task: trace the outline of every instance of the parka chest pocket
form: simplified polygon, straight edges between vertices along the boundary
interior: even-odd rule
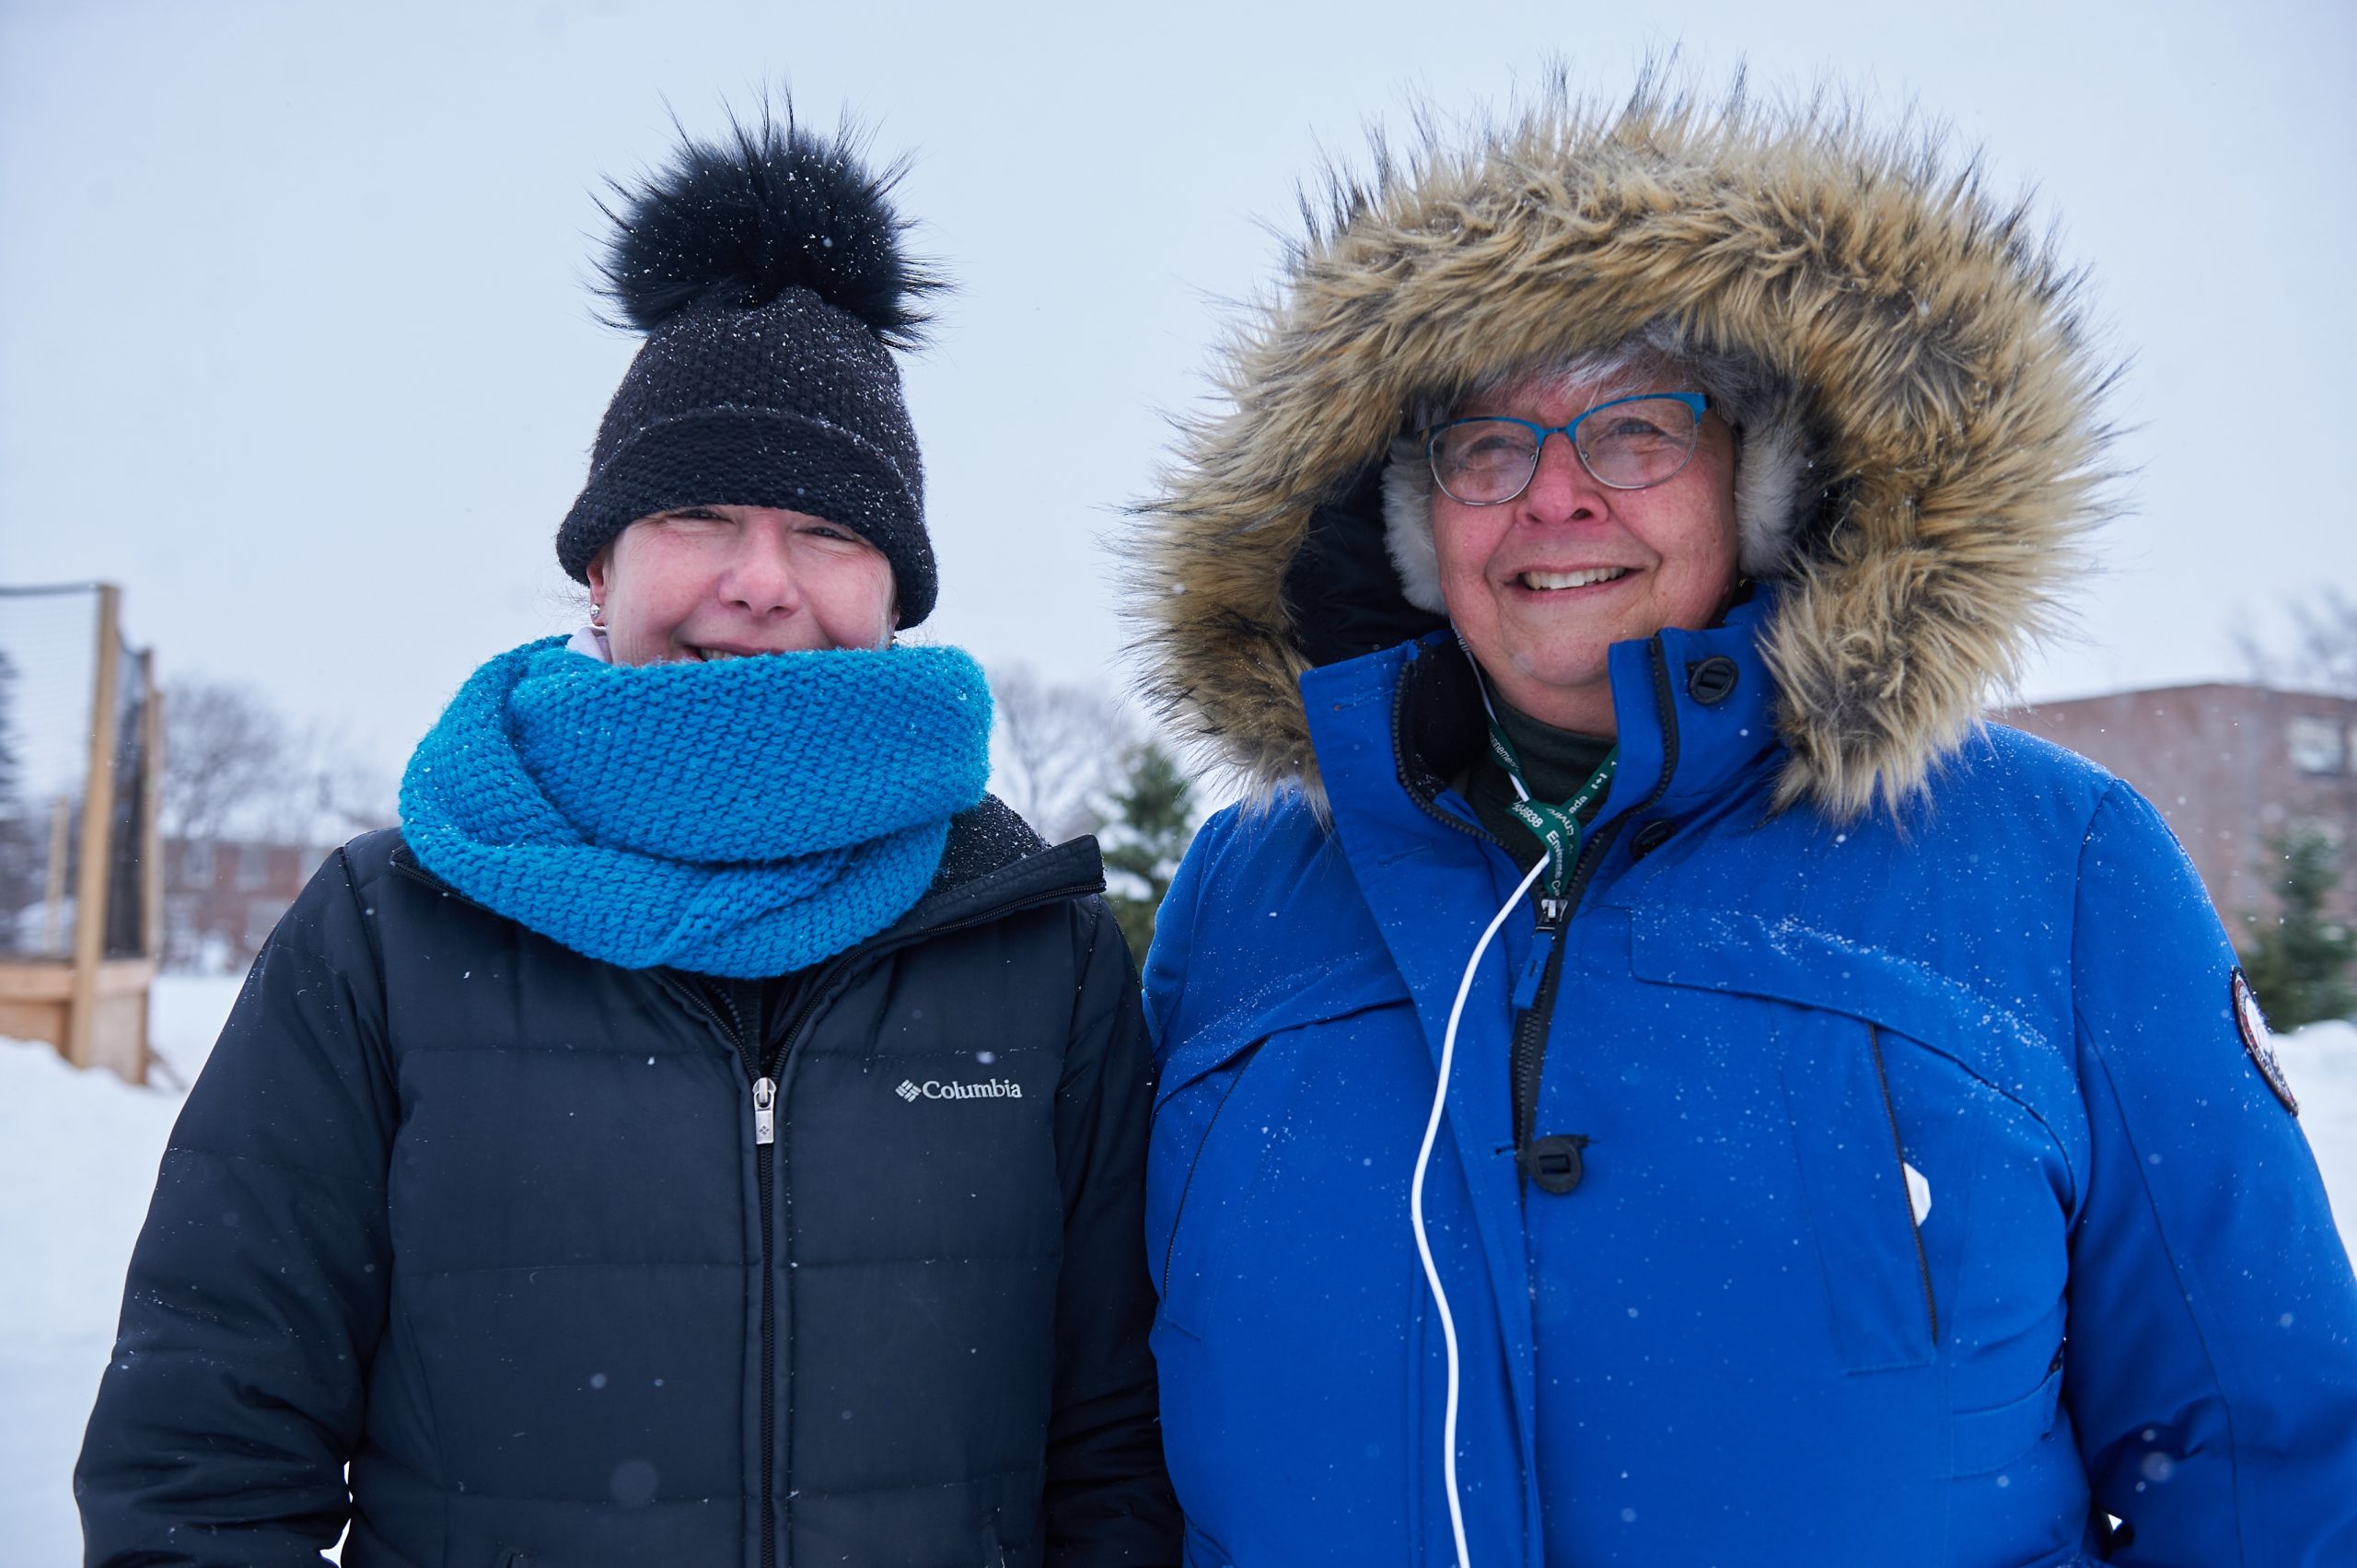
[[[2068,1267],[2068,1225],[2085,1157],[2083,1113],[2068,1057],[2023,1022],[1924,967],[1829,934],[1721,912],[1667,908],[1631,912],[1631,968],[1637,981],[1696,993],[1685,1012],[1696,1028],[1736,1035],[1774,1072],[1773,1107],[1788,1126],[1806,1248],[1821,1273],[1835,1355],[1852,1373],[1925,1365],[1942,1350],[2058,1336]]]
[[[1294,1117],[1317,1096],[1313,1082],[1335,1064],[1328,1027],[1407,1003],[1407,992],[1395,976],[1368,974],[1366,966],[1353,966],[1352,973],[1332,973],[1292,986],[1273,986],[1267,1004],[1198,1029],[1174,1046],[1162,1062],[1155,1108],[1146,1194],[1148,1259],[1167,1325],[1201,1338],[1214,1313],[1217,1299],[1240,1265],[1231,1244],[1292,1151],[1314,1160],[1317,1140],[1297,1138]]]
[[[1191,1330],[1199,1328],[1218,1234],[1248,1196],[1267,1149],[1254,1150],[1235,1129],[1248,1122],[1265,1127],[1271,1115],[1283,1115],[1282,1093],[1295,1077],[1273,1060],[1271,1071],[1254,1075],[1252,1070],[1269,1041],[1256,1038],[1224,1052],[1207,1068],[1189,1074],[1157,1099],[1147,1193],[1149,1258],[1167,1322]],[[1231,1134],[1214,1146],[1213,1136],[1225,1122]],[[1236,1103],[1248,1079],[1254,1091]],[[1180,1246],[1182,1227],[1189,1244],[1182,1259]]]
[[[1922,1166],[1942,1167],[1907,1134],[1891,1091],[1885,1033],[1875,1025],[1842,1018],[1817,1021],[1787,1032],[1780,1071],[1804,1195],[1844,1364],[1855,1371],[1921,1364],[1933,1358],[1939,1340],[1941,1295],[1924,1235],[1930,1185]]]

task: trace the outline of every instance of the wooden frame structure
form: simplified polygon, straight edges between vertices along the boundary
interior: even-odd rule
[[[141,713],[139,818],[134,829],[141,876],[139,955],[109,958],[105,950],[109,912],[122,677],[121,589],[114,584],[100,584],[87,768],[80,817],[72,937],[67,958],[0,958],[0,1035],[48,1040],[75,1067],[105,1066],[133,1084],[145,1084],[149,1064],[148,1003],[159,949],[162,867],[157,813],[162,741],[161,700],[154,689],[151,653],[136,655],[147,696]],[[61,808],[52,836],[50,884],[53,899],[63,877],[65,821]]]

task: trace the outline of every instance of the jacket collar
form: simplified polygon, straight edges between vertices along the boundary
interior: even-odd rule
[[[932,887],[909,913],[873,941],[968,924],[1040,903],[1101,892],[1106,883],[1097,841],[1086,835],[1050,848],[1019,816],[993,796],[986,796],[979,805],[953,818],[949,841]]]
[[[1086,836],[1050,848],[1021,818],[994,796],[986,795],[980,804],[952,818],[949,838],[932,884],[915,906],[891,925],[846,950],[847,955],[880,946],[899,946],[937,930],[974,923],[1042,903],[1101,892],[1105,886],[1101,856],[1096,840]],[[459,891],[421,864],[404,841],[396,843],[389,859],[398,871],[496,918],[508,919]]]
[[[1774,687],[1759,645],[1759,630],[1773,613],[1772,591],[1762,590],[1731,609],[1719,625],[1700,632],[1667,628],[1652,638],[1616,645],[1608,656],[1621,761],[1596,822],[1634,808],[1677,815],[1718,796],[1771,763],[1775,750]],[[1316,697],[1347,670],[1361,677],[1335,686],[1367,697],[1388,691],[1392,767],[1397,786],[1426,813],[1439,812],[1446,784],[1477,757],[1486,725],[1472,664],[1454,634],[1444,631],[1395,649],[1310,673],[1302,679],[1314,745],[1340,811],[1344,786],[1328,756],[1329,745],[1356,752],[1331,720],[1345,707]],[[1362,767],[1352,788],[1365,789],[1373,780]]]
[[[1700,631],[1666,628],[1648,640],[1617,645],[1609,659],[1621,761],[1604,813],[1641,807],[1663,815],[1681,815],[1719,798],[1779,764],[1782,751],[1775,723],[1776,690],[1762,647],[1762,633],[1774,616],[1774,594],[1764,590],[1731,609],[1718,625]]]

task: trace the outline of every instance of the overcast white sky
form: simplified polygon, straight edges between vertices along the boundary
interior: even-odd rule
[[[1647,51],[1672,46],[1706,86],[1743,60],[1771,90],[1831,77],[1888,109],[1910,99],[1983,147],[2001,192],[2035,184],[2131,367],[2117,398],[2134,513],[2108,529],[2078,641],[2049,651],[2029,688],[2042,697],[2238,674],[2231,631],[2325,585],[2357,591],[2347,376],[2357,356],[2357,6],[2345,0],[2247,0],[2236,6],[2000,0],[1924,15],[1899,4],[1422,5],[948,6],[668,3],[294,5],[0,0],[0,584],[109,578],[125,585],[127,628],[164,668],[258,681],[297,717],[331,717],[390,771],[466,672],[492,653],[577,619],[550,541],[580,483],[594,426],[637,341],[597,325],[583,279],[601,225],[591,193],[667,154],[672,109],[696,132],[783,82],[816,121],[849,107],[875,126],[877,151],[915,154],[902,200],[959,288],[934,348],[907,366],[945,588],[932,634],[1069,677],[1116,680],[1121,641],[1103,546],[1166,445],[1162,413],[1198,400],[1225,308],[1271,280],[1296,181],[1421,98],[1449,115],[1504,101],[1559,55],[1590,90],[1621,96]],[[1052,472],[1028,466],[1046,424],[1067,430]]]

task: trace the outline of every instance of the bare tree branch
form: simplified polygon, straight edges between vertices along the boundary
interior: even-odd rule
[[[251,840],[305,843],[335,842],[391,820],[390,791],[330,726],[290,726],[260,690],[242,684],[193,678],[174,683],[166,691],[165,774],[158,806],[164,836],[196,841]]]
[[[2357,698],[2357,598],[2335,587],[2323,587],[2310,599],[2289,606],[2290,632],[2288,645],[2278,652],[2246,627],[2233,636],[2239,656],[2256,681],[2274,686]]]
[[[245,685],[193,678],[169,685],[165,697],[165,772],[159,800],[160,827],[165,837],[211,842],[242,834],[266,836],[264,821],[278,794],[286,768],[287,738],[284,724],[258,690]]]
[[[1132,740],[1131,728],[1119,704],[1100,688],[1080,683],[1052,681],[1020,665],[992,671],[990,678],[995,703],[992,789],[1051,842],[1097,830],[1111,815],[1111,796],[1122,782],[1124,758]]]

